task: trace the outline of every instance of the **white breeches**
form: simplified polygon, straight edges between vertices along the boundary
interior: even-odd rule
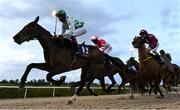
[[[87,33],[87,29],[84,25],[83,27],[79,28],[74,31],[73,36],[77,37]]]
[[[112,47],[110,46],[104,50],[104,53],[108,54],[108,53],[112,51]]]

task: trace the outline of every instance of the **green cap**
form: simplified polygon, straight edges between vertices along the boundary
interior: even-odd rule
[[[56,16],[60,16],[65,18],[66,16],[66,12],[63,10],[59,10],[56,14]]]

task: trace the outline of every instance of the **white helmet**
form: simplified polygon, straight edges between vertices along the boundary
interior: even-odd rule
[[[98,37],[94,35],[91,37],[92,42],[94,40],[98,40]]]

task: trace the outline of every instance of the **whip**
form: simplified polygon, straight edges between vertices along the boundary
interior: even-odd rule
[[[54,10],[52,12],[53,17],[54,15],[55,17],[55,25],[54,36],[56,36],[57,23],[57,17],[55,16],[57,12]]]

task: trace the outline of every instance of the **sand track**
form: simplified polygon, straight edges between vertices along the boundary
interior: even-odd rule
[[[1,99],[0,102],[0,109],[118,109],[122,108],[127,109],[147,109],[151,108],[155,109],[180,109],[180,95],[177,95],[173,94],[173,95],[166,97],[162,99],[160,98],[156,98],[156,96],[145,96],[135,95],[135,98],[133,99],[129,99],[129,95],[105,95],[94,97],[96,96],[79,96],[75,102],[75,103],[71,105],[67,105],[67,103],[70,98],[71,97],[66,97],[46,98],[37,98],[17,99]]]

